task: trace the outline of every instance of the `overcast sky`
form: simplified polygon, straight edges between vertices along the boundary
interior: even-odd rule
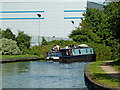
[[[69,2],[82,1],[86,1],[84,0],[0,0],[0,2]],[[106,0],[89,0],[87,1],[98,2],[104,2]]]

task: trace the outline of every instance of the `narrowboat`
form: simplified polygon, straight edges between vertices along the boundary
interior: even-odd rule
[[[69,47],[65,48],[62,48],[58,51],[53,51],[47,52],[47,56],[46,59],[47,61],[62,62],[80,62],[85,61],[83,62],[95,61],[96,59],[96,55],[93,48],[91,47],[86,46],[88,45],[83,44],[82,45],[71,47],[67,48]]]

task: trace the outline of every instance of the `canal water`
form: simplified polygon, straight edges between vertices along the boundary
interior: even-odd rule
[[[89,63],[90,62],[77,62],[69,64],[62,63],[46,62],[36,61],[38,62],[22,62],[10,63],[2,64],[2,88],[78,88],[86,90],[88,90],[87,86],[85,85],[84,78],[84,69],[85,65]]]

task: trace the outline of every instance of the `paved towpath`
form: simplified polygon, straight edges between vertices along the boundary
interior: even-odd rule
[[[113,61],[106,61],[108,62],[104,62],[102,66],[101,64],[102,69],[109,75],[114,79],[118,81],[119,83],[120,81],[120,75],[119,71],[115,70],[111,65],[110,67],[110,63]]]

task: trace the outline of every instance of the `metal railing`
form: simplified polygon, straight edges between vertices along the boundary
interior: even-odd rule
[[[30,36],[32,37],[31,40],[31,46],[38,45],[39,45],[40,42],[40,45],[42,41],[42,37],[44,37],[46,41],[49,41],[47,42],[54,40],[71,40],[69,41],[73,40],[70,38],[58,37],[53,36],[53,37],[41,36],[40,36],[38,40],[38,36]]]

